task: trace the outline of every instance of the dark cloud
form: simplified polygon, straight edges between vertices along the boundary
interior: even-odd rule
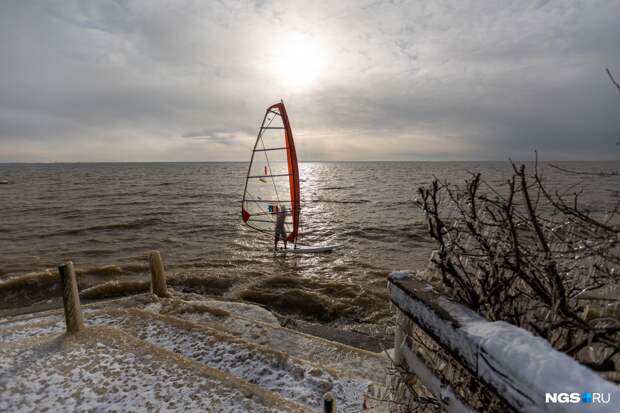
[[[619,159],[620,94],[608,80],[604,67],[620,74],[620,24],[620,1],[456,1],[438,3],[418,1],[345,1],[341,2],[205,1],[162,2],[150,0],[116,1],[3,2],[0,18],[0,161],[67,160],[246,159],[265,107],[284,97],[305,159],[484,159],[529,158],[536,148],[546,159]],[[294,65],[306,52],[317,54],[316,76],[300,80],[308,63]]]

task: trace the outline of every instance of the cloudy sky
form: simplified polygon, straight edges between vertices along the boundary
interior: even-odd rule
[[[531,159],[534,149],[545,159],[620,159],[620,94],[603,71],[608,66],[620,81],[620,0],[416,1],[347,0],[343,1],[224,1],[121,0],[95,1],[39,1],[5,0],[0,3],[0,161],[78,161],[247,160],[266,106],[283,99],[286,103],[302,160],[457,160]]]

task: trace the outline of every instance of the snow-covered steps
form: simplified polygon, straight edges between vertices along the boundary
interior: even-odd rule
[[[389,361],[385,356],[283,328],[269,311],[250,304],[198,299],[194,297],[179,297],[168,299],[160,299],[150,293],[82,306],[86,325],[115,327],[155,347],[177,354],[183,358],[217,370],[264,389],[286,399],[315,410],[320,409],[323,395],[328,390],[336,396],[339,412],[374,412],[387,411],[374,399],[381,391]],[[0,346],[10,343],[17,343],[46,335],[59,335],[65,328],[62,310],[51,310],[35,314],[0,319]]]
[[[161,315],[137,309],[97,311],[88,318],[88,323],[92,325],[113,325],[153,345],[182,355],[221,371],[226,372],[281,395],[286,398],[318,410],[322,403],[324,393],[330,391],[335,395],[341,411],[361,411],[364,395],[371,381],[290,356],[285,352],[250,343],[239,337],[172,316]]]
[[[241,313],[235,310],[239,308],[237,303],[232,304],[218,301],[184,302],[164,299],[155,304],[146,307],[146,310],[172,315],[199,323],[206,326],[238,336],[244,339],[269,348],[275,348],[292,356],[303,359],[360,377],[378,383],[384,383],[387,370],[390,365],[389,359],[383,354],[367,351],[282,327],[270,313],[256,306],[246,305],[253,308]],[[262,314],[260,310],[264,311],[268,316]]]
[[[307,408],[262,388],[174,353],[149,344],[117,329],[106,327],[92,327],[75,335],[51,334],[5,343],[0,348],[0,411],[22,412],[39,411],[197,411],[220,412],[308,412]]]

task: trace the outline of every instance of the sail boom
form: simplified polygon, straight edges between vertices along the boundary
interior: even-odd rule
[[[279,147],[275,148],[269,148],[255,149],[254,152],[259,152],[272,151],[281,150],[285,150],[288,148],[284,147]]]
[[[246,177],[249,179],[260,178],[269,178],[290,176],[292,174],[275,174],[273,175],[258,175],[250,176]]]
[[[285,203],[292,202],[289,200],[272,200],[254,199],[246,199],[245,202],[255,202],[272,203],[276,204],[277,203]]]
[[[275,220],[256,219],[255,219],[252,219],[252,222],[256,222],[267,223],[275,224]],[[292,224],[292,221],[285,221],[285,224]]]

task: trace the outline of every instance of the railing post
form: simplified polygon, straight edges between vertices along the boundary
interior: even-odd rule
[[[403,312],[396,308],[396,329],[394,335],[394,364],[397,366],[401,366],[404,361],[404,357],[402,351],[402,346],[407,336],[411,332],[413,327],[412,322]]]
[[[167,290],[166,281],[166,276],[162,259],[160,253],[157,251],[152,251],[149,256],[149,263],[151,275],[151,289],[153,293],[159,297],[165,298],[166,297],[171,297]]]
[[[76,279],[73,263],[69,261],[58,267],[61,282],[65,317],[67,333],[76,333],[84,328]]]
[[[336,400],[332,393],[333,392],[328,392],[324,394],[323,399],[323,412],[326,413],[336,413]]]

